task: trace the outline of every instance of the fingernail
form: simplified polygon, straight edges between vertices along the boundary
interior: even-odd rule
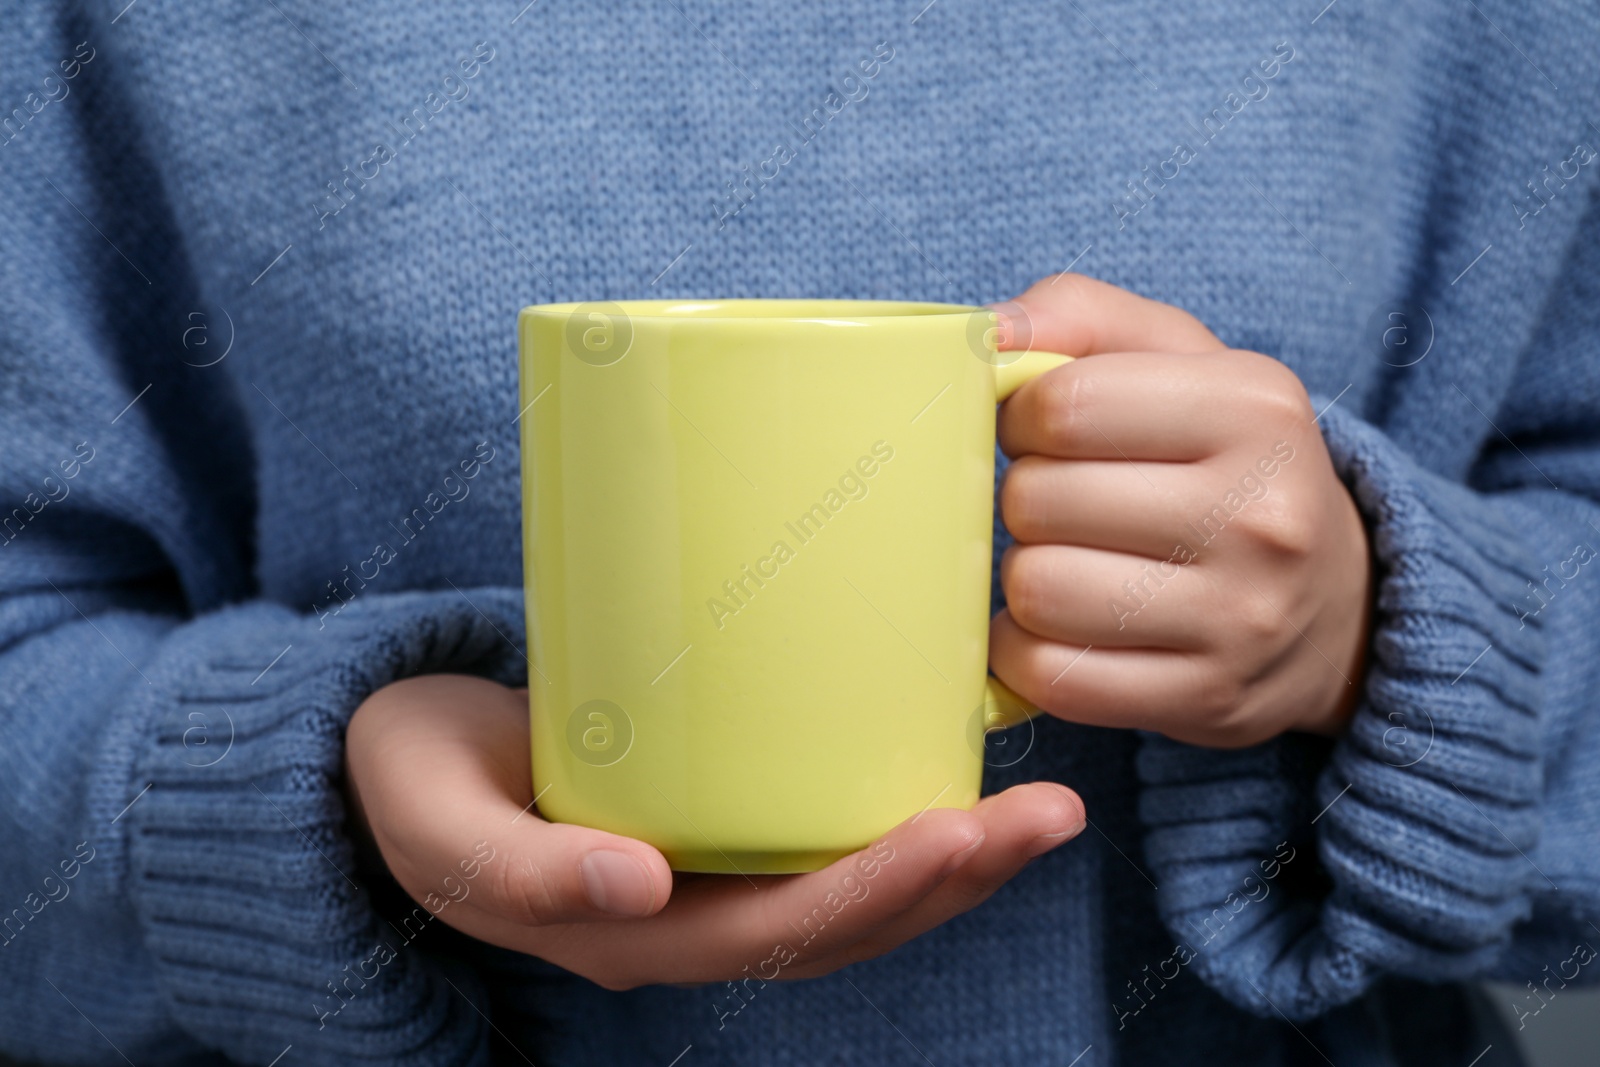
[[[969,846],[949,858],[940,872],[940,877],[947,877],[964,864],[980,849],[986,838],[986,834],[981,836]]]
[[[1084,828],[1084,824],[1079,823],[1067,830],[1055,833],[1038,835],[1030,843],[1025,853],[1028,858],[1034,858],[1041,855],[1060,844],[1077,836]]]
[[[999,331],[998,342],[1013,349],[1030,347],[1032,333],[1031,324],[1026,311],[1020,304],[1014,301],[1004,301],[987,305],[996,315],[996,325]]]
[[[655,889],[653,880],[643,864],[631,855],[613,850],[596,850],[585,855],[580,864],[580,873],[585,890],[592,904],[598,909],[611,914],[636,917],[648,914],[655,904]]]

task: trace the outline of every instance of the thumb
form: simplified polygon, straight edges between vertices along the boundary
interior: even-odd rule
[[[664,906],[672,890],[672,875],[664,856],[648,844],[602,830],[546,822],[532,809],[526,697],[484,679],[434,674],[387,686],[356,711],[346,735],[353,822],[366,824],[385,863],[408,894],[452,925],[472,910],[525,926],[651,915]]]
[[[519,818],[495,844],[496,860],[484,867],[491,874],[486,883],[487,893],[472,898],[478,909],[505,920],[525,925],[542,925],[620,918],[640,918],[655,914],[668,902],[674,878],[665,858],[653,846],[622,836],[575,825],[548,823],[531,814]]]

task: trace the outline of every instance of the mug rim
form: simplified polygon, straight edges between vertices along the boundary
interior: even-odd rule
[[[583,301],[524,306],[519,315],[559,319],[568,318],[586,308],[598,312],[614,307],[630,320],[662,323],[759,322],[817,322],[855,325],[898,320],[927,319],[993,310],[983,306],[920,301],[826,298],[738,298],[716,299],[668,298],[609,301]],[[758,307],[766,310],[759,313],[747,313]]]

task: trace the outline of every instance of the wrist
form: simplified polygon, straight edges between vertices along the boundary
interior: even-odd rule
[[[374,700],[385,690],[381,689],[371,695],[356,709],[346,731],[340,792],[345,808],[344,830],[352,842],[360,868],[367,870],[387,870],[373,831],[367,805],[363,799],[357,773],[358,755],[372,740],[368,737],[376,724],[367,722],[375,715]]]
[[[1312,713],[1299,727],[1301,732],[1331,738],[1341,737],[1349,727],[1363,692],[1372,636],[1375,606],[1375,568],[1365,526],[1353,500],[1347,496],[1345,503],[1351,529],[1345,543],[1356,549],[1350,566],[1351,580],[1344,586],[1345,594],[1336,598],[1330,631],[1343,636],[1328,658],[1339,674],[1326,700],[1312,702]]]

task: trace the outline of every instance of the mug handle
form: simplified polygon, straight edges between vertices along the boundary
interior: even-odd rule
[[[1010,363],[995,366],[996,402],[1005,400],[1027,382],[1072,360],[1073,356],[1041,351],[1029,350]],[[1007,687],[991,673],[986,679],[984,729],[1002,729],[1017,725],[1039,714],[1039,710]]]
[[[1023,385],[1042,374],[1072,361],[1076,357],[1044,351],[1028,350],[1010,363],[995,366],[996,398],[997,402],[1006,400]]]

